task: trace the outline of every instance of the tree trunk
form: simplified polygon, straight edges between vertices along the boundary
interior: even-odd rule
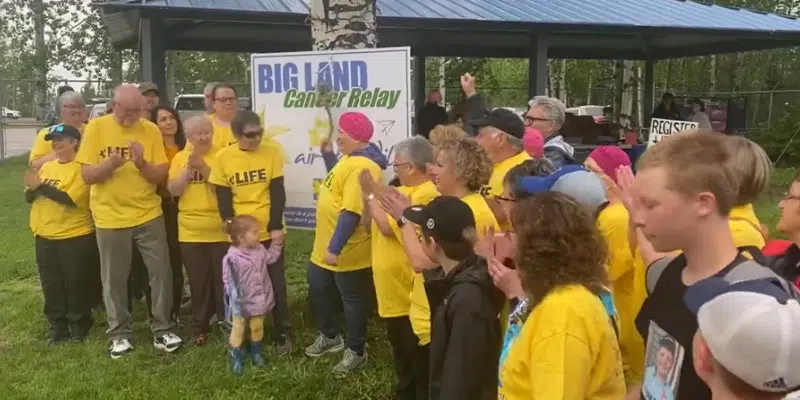
[[[175,77],[176,73],[175,69],[176,59],[178,55],[178,51],[172,51],[166,53],[166,86],[165,90],[166,98],[162,98],[161,101],[172,105],[172,101],[175,97],[176,93],[176,81]]]
[[[559,94],[558,98],[565,104],[568,104],[567,81],[566,82],[567,63],[567,59],[562,59],[560,63],[559,76]]]
[[[628,127],[632,125],[633,111],[633,103],[635,99],[634,87],[636,86],[635,75],[633,69],[633,61],[626,60],[622,62],[623,66],[623,81],[621,101],[620,118],[619,123],[624,127]]]
[[[376,48],[378,43],[376,14],[377,10],[377,0],[310,0],[310,11],[312,46],[312,50],[317,51],[340,49],[355,49]],[[331,110],[333,99],[331,95],[331,89],[317,84],[318,99],[325,109],[328,118],[329,128],[328,137],[332,137],[334,124],[333,115]]]
[[[710,55],[710,90],[712,94],[715,94],[717,90],[717,59],[716,55]]]
[[[312,39],[312,49],[316,51],[339,49],[354,49],[375,48],[378,44],[376,14],[377,0],[310,0],[311,35]]]
[[[32,0],[30,6],[33,13],[34,25],[35,59],[34,67],[35,71],[35,113],[37,118],[44,121],[47,110],[47,85],[46,78],[48,69],[47,48],[45,42],[45,12],[43,0]]]
[[[624,75],[624,69],[625,65],[623,60],[615,60],[614,78],[615,82],[614,89],[614,105],[613,103],[614,120],[621,123],[621,119],[623,102],[624,82],[625,84]]]

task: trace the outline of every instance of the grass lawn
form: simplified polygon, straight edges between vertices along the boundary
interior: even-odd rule
[[[306,300],[305,265],[311,247],[312,233],[294,230],[289,236],[287,252],[287,275],[295,338],[295,348],[292,356],[280,359],[271,354],[269,368],[262,370],[248,369],[244,376],[236,379],[230,375],[224,339],[218,336],[203,348],[186,347],[178,353],[169,355],[154,350],[142,306],[137,307],[135,319],[135,352],[120,360],[111,360],[106,351],[105,320],[102,314],[95,315],[96,325],[87,343],[52,347],[45,345],[47,326],[42,313],[42,299],[34,257],[32,237],[27,227],[28,207],[23,201],[21,183],[26,159],[16,158],[0,164],[0,230],[4,238],[0,241],[0,371],[0,398],[5,399],[253,399],[375,399],[391,398],[393,375],[389,345],[377,317],[371,321],[369,329],[369,368],[345,379],[330,376],[329,369],[340,359],[338,355],[311,361],[302,354],[302,347],[313,341],[315,330]],[[755,208],[763,222],[773,228],[778,218],[777,204],[793,175],[793,171],[783,170],[776,173],[774,187]],[[191,331],[184,327],[183,336],[188,339]]]

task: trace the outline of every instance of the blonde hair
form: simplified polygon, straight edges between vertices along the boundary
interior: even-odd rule
[[[736,201],[734,206],[740,206],[752,203],[757,199],[760,194],[767,190],[770,184],[773,169],[771,161],[769,157],[761,146],[746,138],[741,136],[731,136],[729,138],[732,144],[733,152],[731,159],[731,167],[739,181],[739,189]]]
[[[466,137],[466,132],[459,125],[451,124],[446,125],[437,125],[430,131],[429,138],[432,145],[437,146],[441,145],[445,141]]]
[[[458,180],[463,184],[471,191],[477,191],[488,182],[492,173],[493,166],[485,150],[479,145],[475,139],[465,137],[449,140],[442,143],[438,148],[437,154],[441,154],[453,163]]]
[[[638,171],[660,167],[666,170],[668,188],[688,197],[692,197],[702,192],[709,192],[715,195],[718,213],[726,217],[737,202],[739,191],[739,180],[732,166],[733,152],[732,141],[725,136],[704,131],[695,130],[674,135],[647,150],[638,163]]]

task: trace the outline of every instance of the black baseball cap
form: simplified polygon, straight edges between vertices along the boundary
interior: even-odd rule
[[[477,128],[488,126],[491,126],[519,139],[523,139],[525,127],[522,118],[514,112],[504,108],[498,108],[491,111],[487,111],[482,118],[471,120],[467,123]]]
[[[79,140],[81,139],[80,131],[76,128],[69,125],[61,124],[51,126],[48,131],[44,138],[47,142],[53,140],[57,137],[70,137]]]
[[[476,229],[474,214],[468,205],[456,197],[448,196],[438,196],[425,206],[413,206],[406,209],[402,214],[408,221],[420,226],[424,234],[432,237],[436,240],[456,243],[466,241],[465,232],[469,229]]]

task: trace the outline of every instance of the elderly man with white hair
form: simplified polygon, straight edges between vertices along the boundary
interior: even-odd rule
[[[575,163],[574,154],[574,148],[564,141],[563,137],[558,133],[565,121],[566,108],[563,102],[555,98],[544,96],[536,96],[528,102],[529,108],[524,118],[526,126],[529,126],[540,131],[544,139],[544,156],[553,163],[557,169],[564,165]]]
[[[115,90],[113,113],[90,121],[85,130],[76,161],[82,165],[82,176],[87,185],[91,185],[90,208],[95,223],[108,325],[108,333],[112,342],[109,351],[112,358],[119,358],[132,351],[132,316],[128,308],[128,281],[134,244],[140,252],[148,272],[152,296],[152,304],[154,348],[172,353],[182,345],[182,340],[174,333],[175,324],[170,315],[172,308],[172,272],[169,261],[165,224],[157,187],[166,183],[168,163],[159,128],[153,123],[141,117],[143,101],[141,92],[134,85],[122,85]]]

